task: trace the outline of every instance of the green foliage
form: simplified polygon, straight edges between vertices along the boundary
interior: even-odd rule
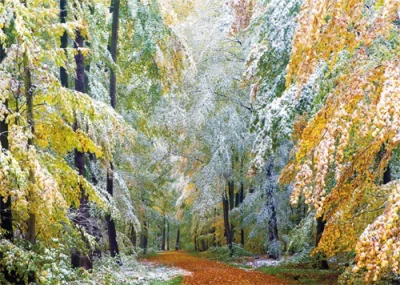
[[[183,284],[183,277],[180,276],[168,281],[158,281],[152,282],[149,284],[154,285],[179,285]]]
[[[75,281],[84,277],[86,273],[80,271],[76,271],[71,266],[70,261],[69,248],[57,240],[53,240],[55,247],[50,248],[39,242],[33,245],[24,240],[15,240],[13,244],[7,240],[3,239],[0,242],[0,267],[4,270],[0,275],[0,283],[6,284],[4,277],[5,271],[16,278],[17,282],[23,283],[27,284],[30,278],[35,277],[39,284],[66,284],[69,282]]]
[[[340,271],[332,270],[321,270],[304,268],[292,266],[273,266],[271,267],[267,267],[259,268],[258,270],[264,273],[270,274],[281,278],[286,280],[291,283],[296,284],[321,285],[336,284],[338,278],[341,273]]]
[[[235,260],[241,257],[252,256],[254,254],[244,249],[241,245],[235,244],[233,244],[233,255],[231,255],[231,252],[228,246],[219,247],[219,246],[215,247],[211,247],[208,251],[200,253],[199,255],[207,258],[214,259],[226,262]]]

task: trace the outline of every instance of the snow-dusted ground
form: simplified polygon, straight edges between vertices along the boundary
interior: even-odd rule
[[[239,263],[235,263],[235,265],[242,266],[249,266],[253,268],[257,268],[267,266],[277,266],[281,264],[283,260],[276,260],[268,258],[264,258],[260,257],[261,258],[255,259],[247,260],[243,262]]]
[[[95,285],[104,284],[139,284],[144,285],[153,283],[155,281],[167,281],[179,276],[191,275],[191,272],[178,268],[164,266],[153,262],[143,261],[139,261],[133,256],[122,256],[120,258],[122,262],[121,266],[117,265],[115,259],[109,258],[104,258],[95,263],[95,267],[91,276],[90,280],[80,280],[79,283],[71,283],[82,285],[91,284]]]
[[[256,259],[253,261],[249,261],[244,265],[250,266],[254,268],[257,268],[265,266],[275,266],[279,265],[282,261],[283,260],[264,259],[259,258],[261,259]]]

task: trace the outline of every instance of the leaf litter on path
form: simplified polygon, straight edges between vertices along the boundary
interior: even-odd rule
[[[177,267],[192,273],[193,274],[184,276],[184,284],[187,285],[240,285],[261,285],[265,284],[278,285],[284,285],[288,284],[286,281],[274,276],[259,272],[253,271],[248,271],[233,267],[225,264],[210,260],[189,255],[181,251],[176,252],[166,252],[154,257],[148,258],[147,260],[170,266]]]

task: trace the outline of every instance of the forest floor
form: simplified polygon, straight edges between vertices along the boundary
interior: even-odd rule
[[[223,263],[193,256],[182,251],[174,252],[165,252],[153,257],[146,258],[148,261],[176,267],[183,269],[191,273],[185,276],[184,275],[183,284],[188,285],[205,285],[209,284],[218,285],[258,285],[264,284],[279,285],[294,284],[275,276],[256,271],[237,268],[227,265]]]

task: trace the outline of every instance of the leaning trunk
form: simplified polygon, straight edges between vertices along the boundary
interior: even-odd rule
[[[24,84],[26,103],[26,108],[27,120],[31,134],[32,135],[28,140],[28,148],[33,145],[34,126],[33,111],[33,93],[31,77],[31,72],[29,66],[29,62],[27,54],[25,52],[24,57]],[[26,240],[30,241],[31,243],[35,243],[36,235],[36,216],[33,209],[29,208],[29,216],[27,224],[27,229]],[[28,195],[28,199],[31,205],[33,201],[34,192],[32,194],[32,189],[35,182],[35,178],[32,169],[29,169],[29,179],[30,189]]]

